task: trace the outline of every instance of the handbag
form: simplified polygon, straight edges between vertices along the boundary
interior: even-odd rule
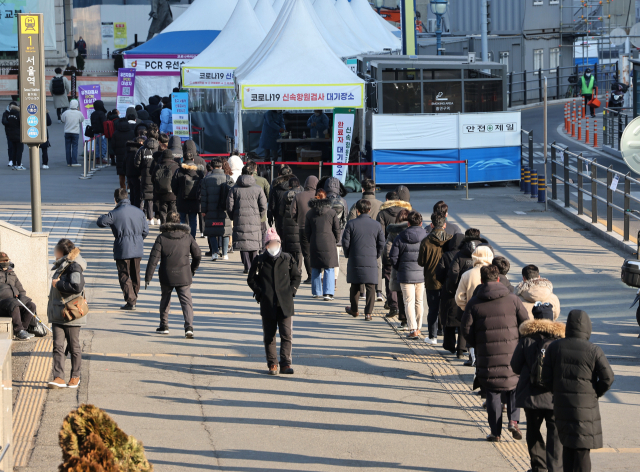
[[[598,108],[601,106],[601,102],[597,97],[598,88],[596,86],[595,91],[595,92],[592,97],[592,98],[587,104],[592,107],[597,108]]]
[[[91,138],[95,137],[95,133],[93,128],[91,125],[87,125],[85,129],[85,134],[84,132],[85,137]]]
[[[87,315],[89,311],[89,308],[86,300],[84,296],[84,291],[78,295],[79,294],[74,294],[66,298],[60,297],[64,307],[61,312],[61,314],[66,322],[71,322],[79,319]],[[59,279],[69,266],[68,264],[60,273],[58,276]]]

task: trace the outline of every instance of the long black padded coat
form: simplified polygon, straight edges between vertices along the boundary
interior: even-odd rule
[[[257,185],[255,179],[249,175],[241,175],[234,186],[229,193],[226,204],[226,208],[229,215],[233,221],[233,248],[240,251],[259,251],[262,247],[261,215],[267,212],[267,201],[262,188]]]
[[[289,190],[284,194],[280,196],[278,215],[281,220],[281,236],[283,249],[286,253],[293,254],[301,253],[300,234],[297,218],[291,217],[291,208],[295,200],[297,195],[303,192],[302,187],[298,186]]]
[[[440,314],[444,327],[459,327],[463,312],[458,306],[455,300],[455,290],[450,291],[445,283],[453,260],[459,250],[458,248],[464,239],[464,235],[460,233],[455,233],[443,249],[443,254],[436,268],[436,278],[442,283],[440,309]]]
[[[166,223],[160,226],[160,234],[157,238],[151,250],[145,274],[145,282],[150,283],[158,263],[160,263],[159,274],[160,283],[171,287],[188,286],[192,285],[192,278],[200,263],[202,257],[200,248],[195,240],[191,235],[189,226],[185,224],[173,223]]]
[[[312,268],[319,269],[326,269],[338,267],[339,263],[337,251],[337,245],[340,239],[341,232],[340,227],[340,221],[337,214],[331,207],[332,202],[328,199],[313,199],[309,201],[309,210],[306,217],[304,230],[307,240],[310,244],[310,263]]]
[[[213,169],[201,182],[201,212],[205,214],[204,221],[204,236],[218,237],[231,236],[232,231],[231,222],[225,207],[229,192],[234,183],[232,178],[226,175],[222,169]]]
[[[377,284],[378,280],[378,274],[377,259],[381,257],[385,244],[384,233],[381,225],[377,221],[373,220],[369,214],[361,214],[356,218],[349,221],[344,230],[342,237],[342,246],[345,258],[348,258],[347,271],[347,282],[353,284]]]
[[[554,411],[559,438],[564,447],[579,449],[597,449],[603,447],[602,429],[598,398],[604,395],[614,382],[614,374],[605,355],[600,347],[589,342],[592,329],[591,321],[586,313],[580,310],[573,310],[569,313],[566,324],[565,338],[553,342],[546,351],[546,358],[543,367],[543,383],[552,391],[554,400]]]
[[[281,251],[274,259],[266,250],[263,254],[256,256],[253,262],[247,278],[247,282],[260,306],[260,313],[263,318],[275,320],[277,316],[277,306],[279,305],[285,318],[289,318],[294,315],[294,298],[301,282],[301,274],[297,262],[290,254]]]
[[[136,153],[134,160],[134,165],[138,167],[140,175],[141,185],[141,190],[142,198],[146,200],[153,200],[154,196],[154,191],[152,169],[155,162],[152,155],[158,151],[159,143],[157,139],[153,138],[148,138],[144,145]]]

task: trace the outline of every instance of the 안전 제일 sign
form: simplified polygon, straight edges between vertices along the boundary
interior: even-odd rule
[[[21,142],[29,145],[44,144],[47,140],[46,115],[46,94],[45,90],[43,16],[42,14],[18,14],[19,75],[20,116]]]
[[[333,155],[333,163],[348,163],[352,143],[355,119],[355,109],[343,108],[337,108],[334,110],[333,137],[332,141]],[[344,185],[348,167],[336,165],[333,168],[333,177],[338,178]]]

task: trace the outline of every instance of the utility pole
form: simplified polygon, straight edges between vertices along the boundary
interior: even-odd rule
[[[488,20],[489,22],[488,11],[489,4],[488,0],[482,0],[481,7],[481,37],[482,59],[483,62],[488,62],[489,59],[488,54]]]

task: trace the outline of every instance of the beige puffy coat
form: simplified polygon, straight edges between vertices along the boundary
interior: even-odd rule
[[[560,313],[560,302],[558,298],[553,292],[553,284],[547,279],[541,277],[525,281],[515,287],[515,294],[520,298],[528,313],[530,319],[534,319],[532,312],[532,308],[536,302],[547,303],[553,305],[553,312],[554,320],[558,320]]]
[[[474,267],[463,274],[460,280],[455,296],[456,303],[460,308],[461,310],[465,310],[467,303],[471,299],[476,288],[481,282],[480,269],[484,266],[490,265],[494,257],[492,250],[486,246],[478,246],[472,254],[472,258]]]

